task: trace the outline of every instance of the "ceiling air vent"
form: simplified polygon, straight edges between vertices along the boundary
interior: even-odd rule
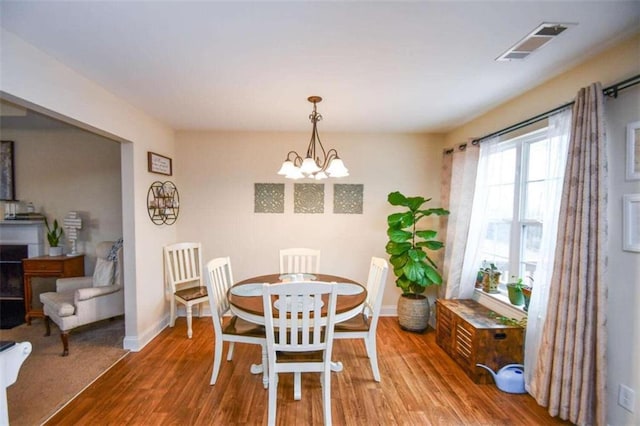
[[[503,61],[520,60],[524,59],[534,52],[542,47],[571,26],[576,24],[562,23],[543,23],[521,40],[497,58],[496,61]]]

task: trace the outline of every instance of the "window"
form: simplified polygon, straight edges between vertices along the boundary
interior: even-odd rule
[[[493,263],[501,273],[501,282],[508,282],[511,276],[522,277],[525,284],[531,284],[540,258],[544,212],[549,181],[561,178],[551,170],[552,156],[556,155],[546,127],[496,144],[489,153],[480,159],[486,172],[479,175],[478,185],[486,198],[486,205],[481,214],[481,231],[476,258],[478,268],[483,260],[487,264]],[[475,204],[473,216],[478,213]]]

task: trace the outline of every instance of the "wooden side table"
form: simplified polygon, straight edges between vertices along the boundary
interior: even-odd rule
[[[31,281],[32,277],[51,277],[60,278],[84,276],[84,254],[73,256],[45,256],[22,259],[23,268],[25,303],[25,321],[31,326],[31,318],[36,317],[45,317],[42,309],[32,307],[32,288]]]

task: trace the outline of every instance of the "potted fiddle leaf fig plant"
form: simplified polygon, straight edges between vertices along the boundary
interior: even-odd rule
[[[50,256],[58,256],[62,255],[62,247],[59,246],[61,238],[64,232],[62,228],[60,228],[56,218],[52,224],[51,228],[45,216],[45,223],[47,230],[46,236],[50,246],[49,253]]]
[[[395,213],[388,216],[387,220],[388,228],[387,233],[389,240],[386,246],[386,251],[390,256],[390,261],[396,278],[396,285],[403,291],[398,301],[398,318],[401,328],[412,331],[422,332],[427,329],[430,311],[428,299],[423,294],[428,286],[442,284],[442,278],[435,263],[429,256],[429,252],[439,250],[445,245],[441,242],[436,240],[437,231],[429,229],[421,229],[417,226],[423,218],[433,215],[448,215],[449,211],[442,208],[424,208],[423,205],[431,200],[420,197],[408,197],[397,191],[388,194],[388,202],[392,205],[406,208],[401,212]]]

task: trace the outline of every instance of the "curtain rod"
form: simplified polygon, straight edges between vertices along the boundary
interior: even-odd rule
[[[560,111],[573,105],[576,102],[572,101],[548,111],[535,116],[528,119],[507,127],[503,129],[492,133],[479,138],[475,138],[470,142],[474,145],[480,144],[483,140],[508,133],[542,120]],[[610,97],[617,98],[619,91],[636,85],[640,83],[640,74],[617,83],[603,89],[603,94]]]

